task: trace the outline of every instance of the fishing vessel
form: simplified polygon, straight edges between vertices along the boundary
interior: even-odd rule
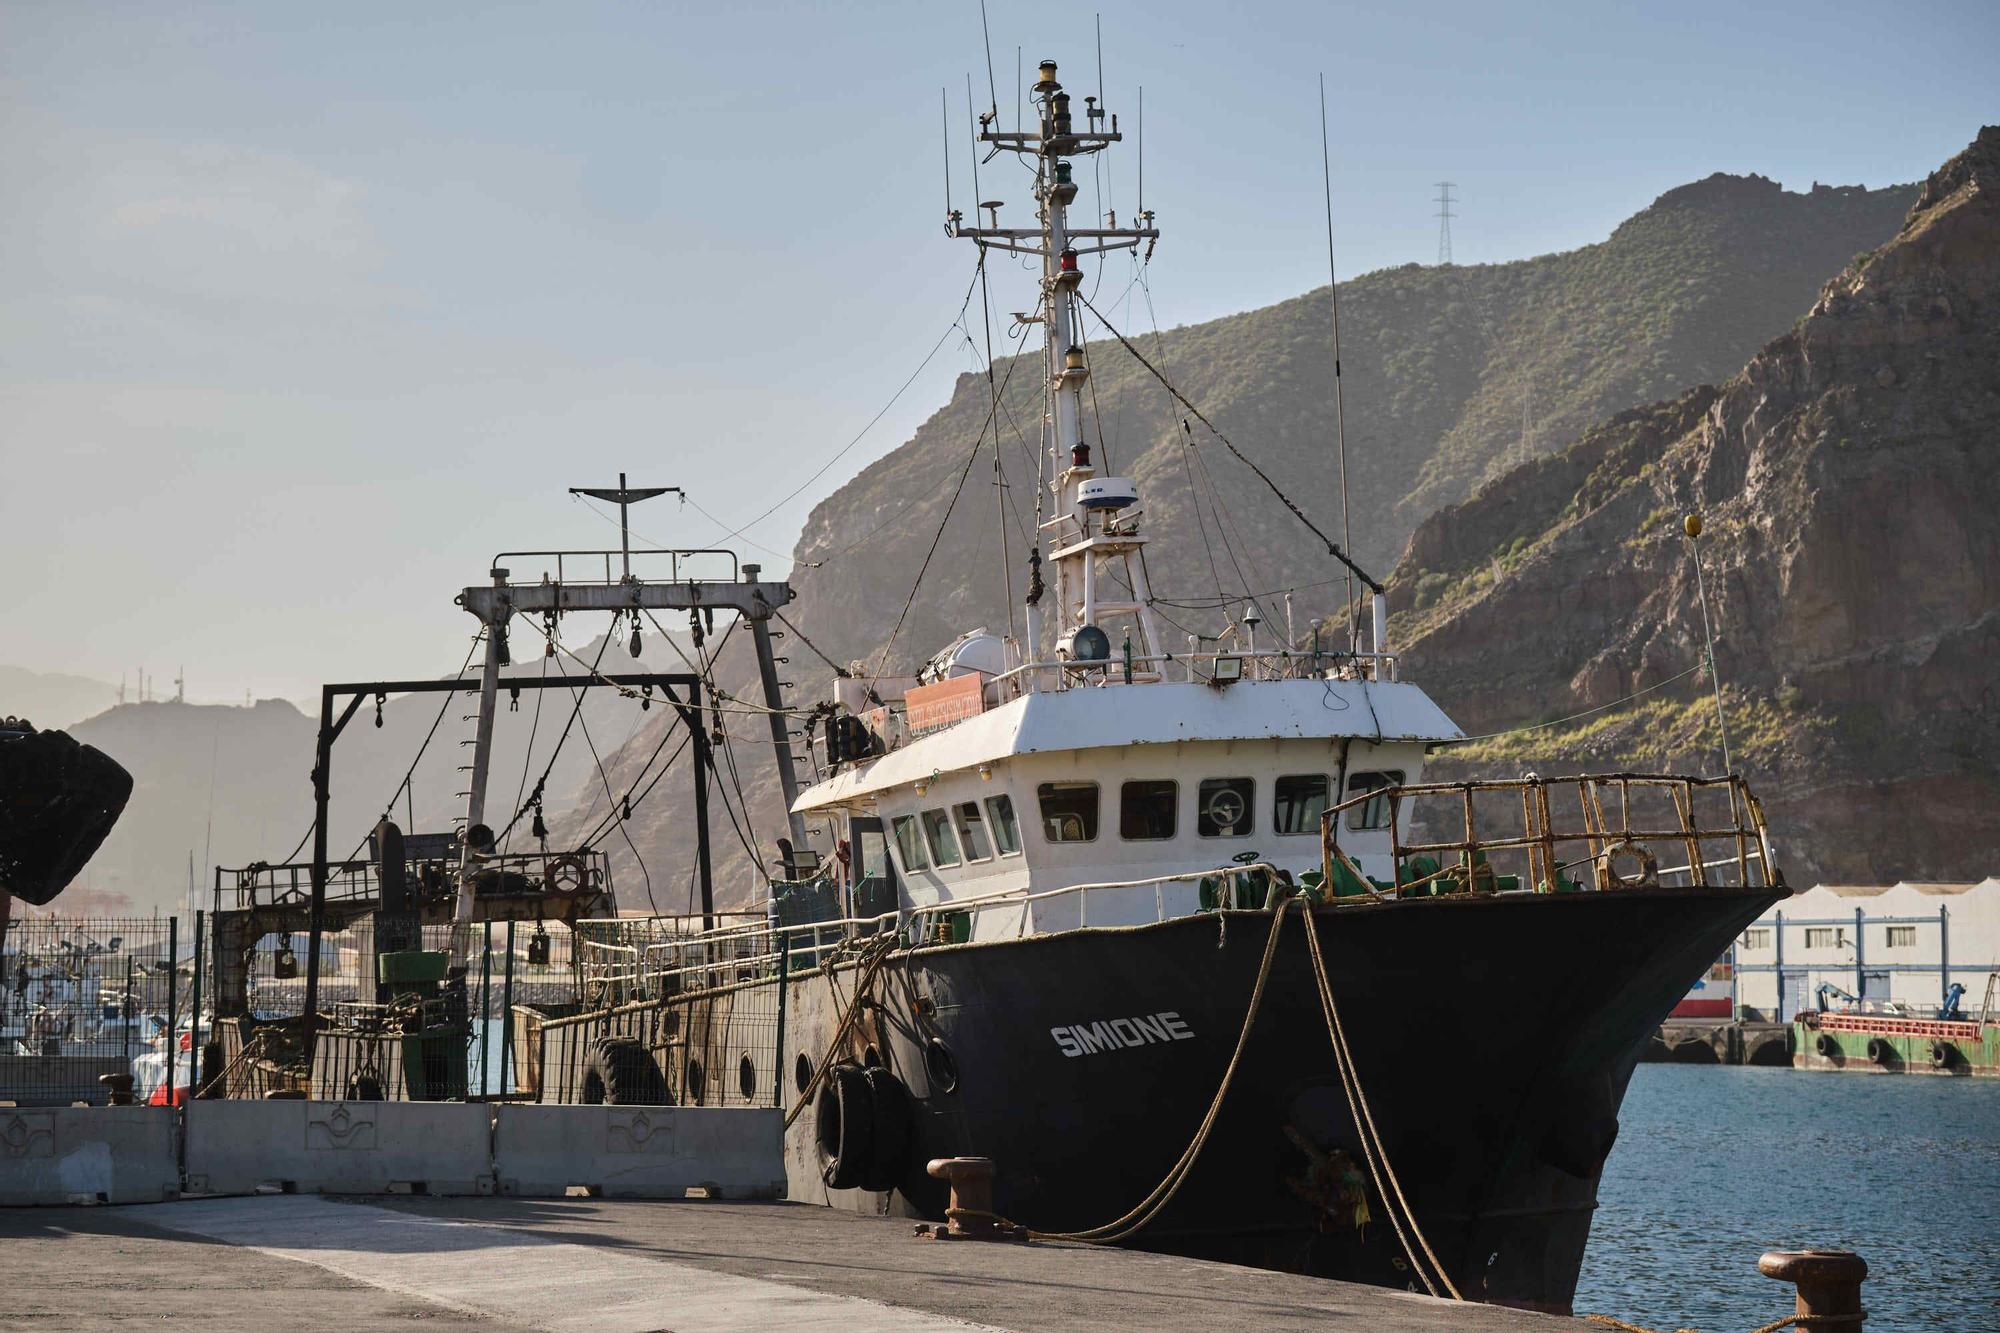
[[[1425,760],[1463,733],[1416,682],[1401,678],[1380,585],[1327,539],[1328,554],[1367,588],[1366,609],[1299,638],[1246,617],[1224,642],[1170,642],[1153,611],[1141,488],[1095,468],[1083,404],[1091,372],[1080,286],[1090,256],[1155,244],[1154,215],[1073,225],[1074,164],[1121,142],[1117,121],[1092,96],[1081,118],[1046,61],[1023,128],[981,117],[978,140],[1029,165],[1037,220],[1017,229],[947,217],[951,235],[1036,263],[1045,395],[1035,529],[1017,630],[970,626],[908,679],[847,671],[822,709],[785,704],[771,640],[794,590],[724,552],[530,552],[505,555],[458,602],[480,622],[486,647],[463,833],[418,853],[386,835],[368,862],[327,862],[324,826],[331,742],[367,695],[468,683],[373,682],[326,687],[316,781],[320,820],[308,895],[290,866],[250,874],[243,920],[218,912],[217,1013],[238,1012],[245,981],[224,958],[265,932],[310,927],[308,1025],[322,928],[372,911],[429,926],[499,919],[573,921],[579,994],[574,1005],[516,1007],[516,1084],[544,1101],[782,1106],[789,1193],[838,1208],[1134,1246],[1561,1311],[1570,1305],[1624,1089],[1646,1038],[1745,925],[1785,893],[1756,798],[1737,775],[1601,774],[1425,784]],[[592,682],[674,711],[693,762],[699,914],[618,917],[598,833],[567,849],[549,842],[536,793],[496,835],[485,806],[510,630],[558,655],[561,617],[597,611],[639,625],[657,611],[736,618],[754,644],[762,700],[717,692],[711,673],[614,675],[585,662]],[[787,806],[779,865],[748,920],[716,912],[708,853],[707,778],[724,720],[768,724]],[[955,1212],[934,1162],[971,1156],[995,1164],[991,1208]],[[532,808],[540,847],[508,851],[507,835]],[[622,481],[598,494],[624,508],[655,493]]]
[[[684,936],[656,926],[583,927],[585,967],[628,1014],[664,1005],[676,1023],[564,1018],[560,1051],[541,1049],[544,1095],[580,1094],[554,1077],[619,1032],[659,1061],[658,1087],[712,1097],[731,1052],[713,1036],[775,986],[788,1176],[794,1198],[942,1220],[949,1197],[930,1160],[975,1155],[997,1163],[993,1211],[1028,1229],[1561,1310],[1569,1306],[1623,1090],[1645,1038],[1745,925],[1783,892],[1755,797],[1738,778],[1615,775],[1424,785],[1425,757],[1463,734],[1417,683],[1400,679],[1380,587],[1369,575],[1371,632],[1333,652],[1241,624],[1228,644],[1170,643],[1151,608],[1140,488],[1092,467],[1081,285],[1089,257],[1155,243],[1154,215],[1073,224],[1074,163],[1120,142],[1118,124],[1092,96],[1079,117],[1049,61],[1033,86],[1031,125],[1008,132],[986,113],[977,138],[1031,167],[1037,220],[1019,229],[947,217],[953,236],[1036,262],[1046,390],[1038,521],[1018,635],[971,626],[909,681],[849,675],[814,756],[822,778],[800,790],[781,744],[792,848],[826,847],[819,869],[772,885],[769,921]],[[738,1066],[746,1095],[764,1072]]]

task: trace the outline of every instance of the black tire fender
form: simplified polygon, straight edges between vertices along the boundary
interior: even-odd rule
[[[1827,1033],[1819,1033],[1815,1039],[1814,1046],[1815,1051],[1823,1058],[1833,1058],[1839,1054],[1840,1048],[1837,1040]]]
[[[908,1157],[914,1130],[914,1109],[908,1089],[898,1077],[884,1067],[864,1068],[872,1116],[872,1146],[862,1187],[872,1191],[895,1190],[909,1170]]]
[[[1870,1037],[1867,1046],[1867,1054],[1870,1061],[1881,1066],[1889,1065],[1895,1049],[1887,1039],[1879,1037]]]
[[[815,1135],[824,1160],[822,1177],[827,1189],[859,1188],[872,1171],[874,1108],[865,1071],[858,1064],[844,1063],[831,1066],[817,1096],[815,1107]]]
[[[659,1067],[641,1043],[631,1038],[602,1038],[594,1044],[586,1060],[579,1100],[585,1104],[673,1106],[674,1100]]]
[[[1930,1061],[1933,1068],[1943,1070],[1952,1066],[1955,1049],[1950,1042],[1940,1039],[1930,1042]]]

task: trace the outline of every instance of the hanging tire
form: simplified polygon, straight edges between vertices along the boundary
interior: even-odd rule
[[[373,1074],[365,1073],[355,1073],[348,1079],[345,1091],[345,1101],[384,1101],[383,1087],[379,1078]]]
[[[901,1080],[884,1067],[864,1068],[864,1079],[868,1088],[873,1121],[869,1165],[861,1187],[873,1191],[892,1191],[903,1181],[908,1169],[908,1157],[914,1130],[914,1107],[908,1090]]]
[[[821,1173],[827,1189],[859,1188],[873,1171],[874,1103],[864,1069],[860,1065],[847,1063],[831,1066],[818,1094],[815,1107],[816,1140],[825,1162]]]
[[[1870,1061],[1879,1066],[1886,1066],[1890,1064],[1894,1053],[1894,1048],[1888,1040],[1880,1037],[1871,1037],[1867,1045],[1867,1055]]]
[[[1821,1033],[1815,1039],[1815,1050],[1821,1057],[1830,1059],[1840,1055],[1840,1047],[1838,1041],[1828,1033]]]
[[[627,1038],[604,1038],[593,1045],[584,1070],[579,1100],[585,1104],[668,1106],[675,1104],[664,1077],[652,1057],[638,1041]]]
[[[1943,1040],[1933,1040],[1930,1045],[1930,1061],[1933,1068],[1940,1070],[1948,1069],[1952,1066],[1955,1049],[1951,1043]]]

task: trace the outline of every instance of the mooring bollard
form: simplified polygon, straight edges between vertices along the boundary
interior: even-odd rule
[[[1759,1258],[1759,1271],[1766,1276],[1796,1284],[1796,1314],[1801,1328],[1861,1329],[1865,1315],[1861,1300],[1861,1285],[1868,1271],[1865,1261],[1858,1255],[1844,1250],[1768,1251]]]
[[[134,1089],[134,1077],[129,1073],[110,1073],[98,1076],[98,1080],[107,1090],[108,1104],[118,1106],[135,1104]]]
[[[951,1187],[946,1226],[919,1225],[918,1234],[938,1239],[1026,1240],[1027,1230],[1006,1222],[993,1214],[992,1182],[997,1171],[992,1159],[979,1157],[931,1159],[926,1168],[928,1175],[947,1181]]]

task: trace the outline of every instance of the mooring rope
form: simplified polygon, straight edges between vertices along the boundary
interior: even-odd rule
[[[807,1086],[802,1091],[798,1101],[786,1115],[783,1126],[787,1131],[812,1100],[840,1051],[842,1044],[860,1013],[876,976],[886,964],[896,945],[896,937],[890,933],[870,946],[864,967],[850,1002]],[[787,983],[788,978],[781,976],[778,981],[781,986]]]
[[[1383,1199],[1396,1233],[1412,1266],[1432,1296],[1439,1294],[1417,1257],[1398,1215],[1399,1208],[1407,1219],[1409,1231],[1452,1299],[1465,1300],[1424,1236],[1394,1172],[1375,1125],[1349,1049],[1330,984],[1310,907],[1306,911],[1308,943],[1318,992],[1335,1052],[1335,1061],[1376,1190]],[[1382,1188],[1385,1175],[1391,1188]]]

